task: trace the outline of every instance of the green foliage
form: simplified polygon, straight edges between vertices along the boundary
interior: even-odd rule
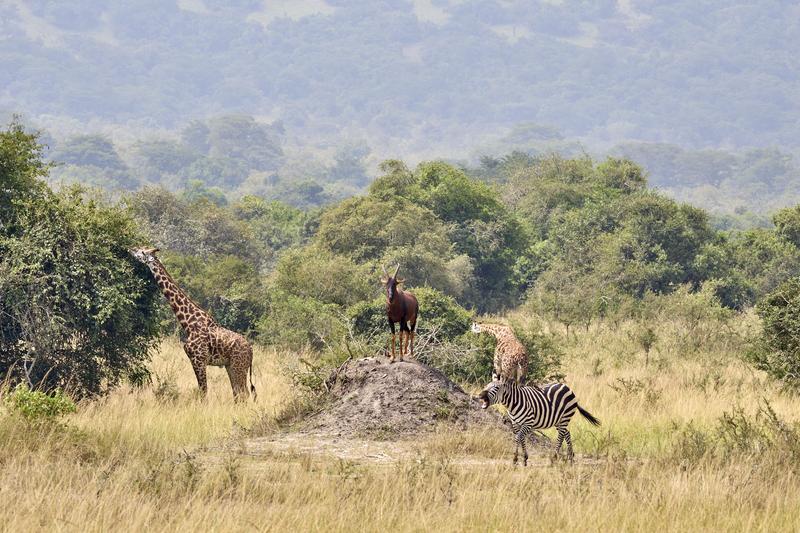
[[[750,352],[751,361],[758,367],[777,379],[781,380],[792,386],[800,386],[800,278],[794,277],[784,282],[757,305],[757,311],[763,322],[762,336]]]
[[[741,408],[735,408],[730,412],[723,413],[714,426],[707,430],[699,429],[690,423],[679,430],[670,459],[685,468],[697,466],[703,461],[711,460],[720,463],[729,463],[735,461],[746,461],[750,465],[774,460],[784,468],[788,465],[794,465],[800,457],[800,426],[781,419],[768,402],[764,401],[753,415],[749,415]]]
[[[406,232],[430,226],[424,219],[414,213],[401,198],[426,209],[438,219],[437,225],[446,224],[444,236],[451,242],[453,251],[469,258],[472,281],[468,289],[455,292],[443,283],[427,279],[427,284],[446,290],[481,310],[504,308],[518,296],[526,282],[516,276],[518,262],[529,245],[528,236],[519,222],[501,201],[499,194],[480,181],[470,177],[463,171],[443,162],[422,163],[412,174],[401,162],[387,160],[382,167],[387,174],[375,181],[370,190],[370,196],[386,202],[393,202],[386,211],[393,211],[395,217],[418,218],[416,223],[403,222],[402,226]]]
[[[415,355],[420,361],[441,371],[452,380],[457,382],[484,385],[491,378],[494,356],[494,343],[492,337],[482,336],[477,336],[467,333],[452,340],[442,341],[426,344],[423,349],[419,349]]]
[[[518,321],[512,324],[515,335],[526,348],[528,355],[528,372],[525,381],[532,382],[552,381],[563,379],[561,372],[561,361],[562,353],[555,338],[544,331],[541,324],[538,320]]]
[[[4,402],[12,412],[18,414],[30,422],[39,422],[56,419],[65,415],[76,411],[76,404],[59,389],[55,389],[52,393],[48,394],[38,390],[31,390],[27,385],[20,383],[9,393],[2,395]]]
[[[774,214],[772,220],[775,226],[777,234],[782,238],[800,248],[800,205],[783,209]]]
[[[113,170],[122,170],[126,168],[110,139],[101,135],[79,135],[69,139],[61,145],[52,158],[57,162],[82,166],[91,166]]]
[[[335,304],[343,307],[368,298],[375,293],[377,288],[376,277],[370,273],[368,268],[357,265],[345,256],[332,254],[327,250],[312,246],[302,249],[287,250],[279,260],[271,279],[271,286],[279,290],[305,298],[311,298],[323,303]]]
[[[257,323],[256,330],[260,342],[269,345],[274,345],[297,350],[310,347],[319,351],[332,343],[339,344],[347,330],[338,305],[326,304],[314,299],[298,296],[280,291],[271,291],[269,295],[266,312]]]
[[[356,263],[365,264],[379,272],[371,276],[375,283],[379,279],[380,265],[390,265],[401,264],[401,277],[407,279],[410,286],[425,284],[455,296],[461,296],[472,284],[472,264],[468,257],[456,253],[450,239],[448,227],[429,210],[401,198],[384,200],[374,197],[361,197],[347,200],[322,215],[319,227],[314,239],[319,246],[336,254],[348,257]]]
[[[11,147],[3,156],[1,169],[20,187],[12,190],[12,209],[4,211],[0,233],[0,313],[4,318],[0,323],[0,374],[10,373],[12,379],[47,388],[67,387],[77,395],[103,392],[125,377],[140,373],[148,359],[148,348],[153,345],[157,329],[154,301],[159,296],[146,276],[129,256],[127,249],[144,241],[129,214],[121,208],[106,205],[80,189],[70,189],[56,195],[35,180],[46,168],[38,163],[34,136],[25,136],[15,127],[0,134],[0,146]]]
[[[729,240],[729,250],[730,256],[728,272],[728,276],[741,276],[744,280],[745,284],[752,288],[752,296],[747,303],[749,304],[762,298],[772,291],[781,283],[789,278],[800,274],[800,251],[797,247],[781,238],[773,231],[762,229],[755,229],[732,235]],[[719,264],[726,265],[721,260]]]

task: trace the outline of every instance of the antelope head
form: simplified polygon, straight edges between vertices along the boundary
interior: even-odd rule
[[[397,264],[394,274],[390,276],[386,270],[385,266],[382,265],[383,275],[380,281],[383,283],[387,299],[389,303],[392,303],[398,291],[398,286],[404,282],[404,279],[396,277],[399,271],[400,265]]]

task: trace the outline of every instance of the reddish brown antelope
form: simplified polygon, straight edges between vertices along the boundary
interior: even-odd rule
[[[410,347],[410,356],[414,355],[414,337],[419,308],[418,301],[412,293],[403,291],[399,286],[405,281],[397,278],[400,265],[398,264],[393,275],[389,276],[384,266],[381,280],[384,285],[387,301],[386,308],[388,321],[392,332],[390,363],[395,361],[395,323],[399,322],[400,330],[400,362]]]

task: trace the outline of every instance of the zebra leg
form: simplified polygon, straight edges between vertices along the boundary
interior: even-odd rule
[[[520,437],[520,442],[523,452],[523,466],[527,466],[528,459],[528,455],[525,441],[527,436],[523,434],[521,438]]]
[[[573,462],[574,460],[574,453],[571,440],[571,436],[569,430],[565,428],[565,438],[567,445],[568,461]]]
[[[558,434],[555,451],[554,458],[557,459],[564,439],[567,433],[566,428],[561,427],[557,428]]]
[[[524,441],[525,437],[524,433],[520,430],[515,436],[515,449],[513,461],[513,465],[517,465],[518,461],[518,453],[520,446],[522,446],[524,455],[524,464],[527,465],[527,454]]]

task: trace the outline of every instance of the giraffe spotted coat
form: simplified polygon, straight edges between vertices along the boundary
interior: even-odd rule
[[[499,324],[473,323],[471,330],[475,333],[485,332],[495,337],[497,341],[494,356],[494,374],[496,378],[512,379],[518,383],[522,383],[527,374],[528,366],[528,356],[526,348],[518,339],[510,327]]]
[[[150,269],[158,285],[187,336],[184,347],[193,369],[200,389],[204,396],[207,392],[206,366],[225,367],[229,378],[234,397],[237,401],[248,398],[249,393],[247,386],[247,376],[250,372],[250,389],[255,397],[255,389],[252,383],[252,345],[241,335],[218,325],[211,315],[194,302],[175,282],[155,254],[159,250],[151,248],[138,248],[131,251],[132,255]]]

